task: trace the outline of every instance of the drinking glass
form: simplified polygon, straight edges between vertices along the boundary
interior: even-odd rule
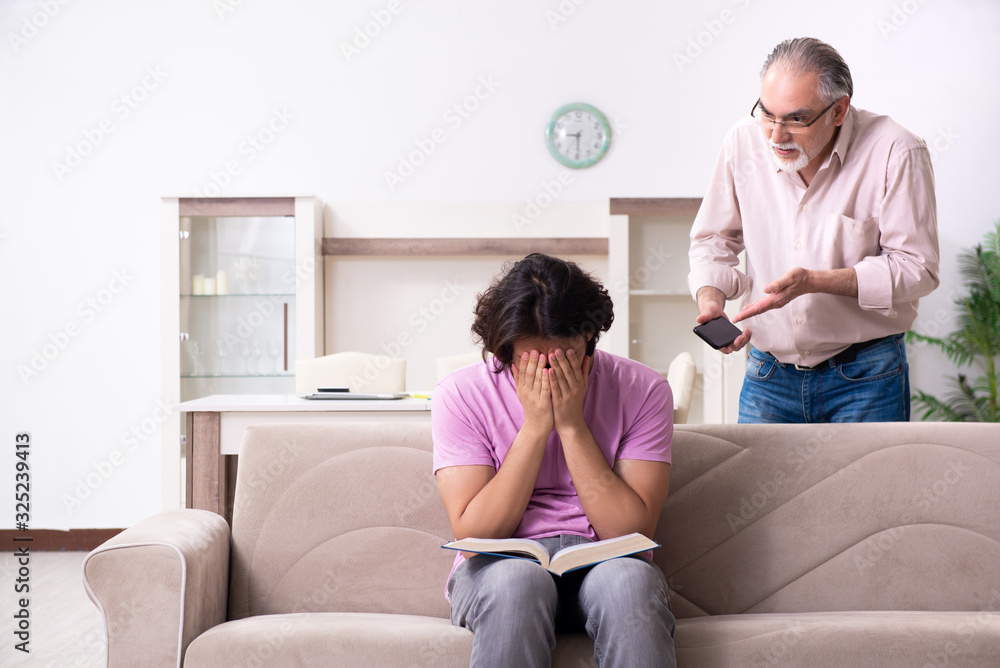
[[[213,371],[213,376],[221,376],[223,372],[223,365],[224,359],[227,353],[224,343],[220,340],[216,340],[213,346],[213,356],[215,364]]]
[[[244,361],[244,374],[250,375],[250,368],[249,361],[251,353],[246,341],[239,341],[235,346],[237,351]]]
[[[250,356],[252,363],[247,370],[250,375],[261,375],[261,370],[260,359],[262,354],[261,350],[256,340],[250,342],[249,346]]]
[[[192,367],[191,376],[198,376],[202,374],[201,359],[203,351],[200,343],[195,340],[190,340],[189,352],[192,362]]]
[[[274,375],[278,375],[282,372],[279,368],[279,362],[282,352],[281,348],[276,341],[272,340],[266,341],[266,350],[268,355],[272,360],[272,372]]]

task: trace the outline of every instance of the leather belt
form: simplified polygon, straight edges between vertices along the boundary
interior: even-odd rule
[[[854,361],[860,352],[869,347],[886,340],[889,336],[863,342],[855,343],[836,355],[813,366],[803,366],[796,364],[794,365],[797,370],[804,371],[816,370],[820,368],[839,365],[849,363]]]

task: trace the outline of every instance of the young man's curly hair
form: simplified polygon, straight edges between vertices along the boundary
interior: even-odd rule
[[[482,343],[484,360],[490,352],[494,357],[494,372],[499,373],[512,364],[514,343],[523,338],[540,338],[544,339],[573,338],[582,335],[589,337],[585,354],[592,355],[601,333],[609,329],[614,319],[612,298],[600,283],[574,263],[535,252],[509,266],[478,298],[472,330],[478,341]]]

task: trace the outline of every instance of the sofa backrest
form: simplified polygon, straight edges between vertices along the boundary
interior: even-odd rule
[[[347,611],[396,613],[449,617],[444,588],[455,553],[439,547],[453,538],[432,474],[430,423],[316,423],[289,425],[257,425],[247,428],[240,451],[233,516],[229,619],[282,612]]]
[[[682,425],[675,432],[669,497],[661,515],[656,538],[662,545],[653,556],[670,581],[674,613],[679,617],[757,612],[796,612],[850,610],[996,610],[1000,602],[1000,425],[923,423],[820,425]]]
[[[896,423],[871,425],[681,425],[675,429],[670,491],[654,538],[662,544],[653,557],[671,582],[673,610],[678,617],[743,613],[848,610],[985,610],[1000,607],[1000,425]],[[230,618],[285,612],[324,611],[386,612],[449,617],[443,592],[454,554],[439,547],[453,537],[433,477],[429,423],[316,423],[296,425],[257,425],[247,429],[240,454],[233,519]]]

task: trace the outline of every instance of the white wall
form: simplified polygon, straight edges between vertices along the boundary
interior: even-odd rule
[[[998,108],[1000,5],[990,0],[908,0],[794,4],[756,0],[669,3],[650,0],[512,0],[503,3],[366,1],[186,0],[167,2],[12,0],[0,5],[0,273],[1,285],[0,437],[10,444],[18,431],[32,432],[32,527],[41,528],[125,526],[160,507],[159,442],[159,197],[170,194],[213,193],[210,184],[220,182],[222,195],[315,193],[333,209],[337,202],[522,202],[535,198],[561,171],[543,147],[542,130],[553,109],[568,101],[587,101],[606,111],[616,127],[612,151],[599,166],[573,175],[560,201],[596,202],[615,196],[701,196],[724,131],[749,109],[757,95],[757,71],[767,52],[784,37],[808,34],[827,40],[842,52],[855,74],[856,105],[890,114],[929,140],[935,150],[944,284],[923,306],[921,322],[952,319],[948,293],[958,287],[954,258],[1000,217]],[[384,175],[439,127],[445,139],[415,172],[392,190]],[[928,351],[913,351],[913,385],[937,391],[948,366]],[[0,476],[1,526],[13,527],[13,466]],[[367,28],[374,32],[373,15],[392,18],[349,62],[342,48]],[[515,235],[512,225],[469,222],[452,234]],[[413,231],[388,220],[370,235],[410,236]],[[245,141],[271,125],[274,140],[256,151]],[[479,91],[461,124],[448,111]],[[53,167],[77,147],[87,154],[64,170]],[[544,216],[531,233],[546,236]]]

